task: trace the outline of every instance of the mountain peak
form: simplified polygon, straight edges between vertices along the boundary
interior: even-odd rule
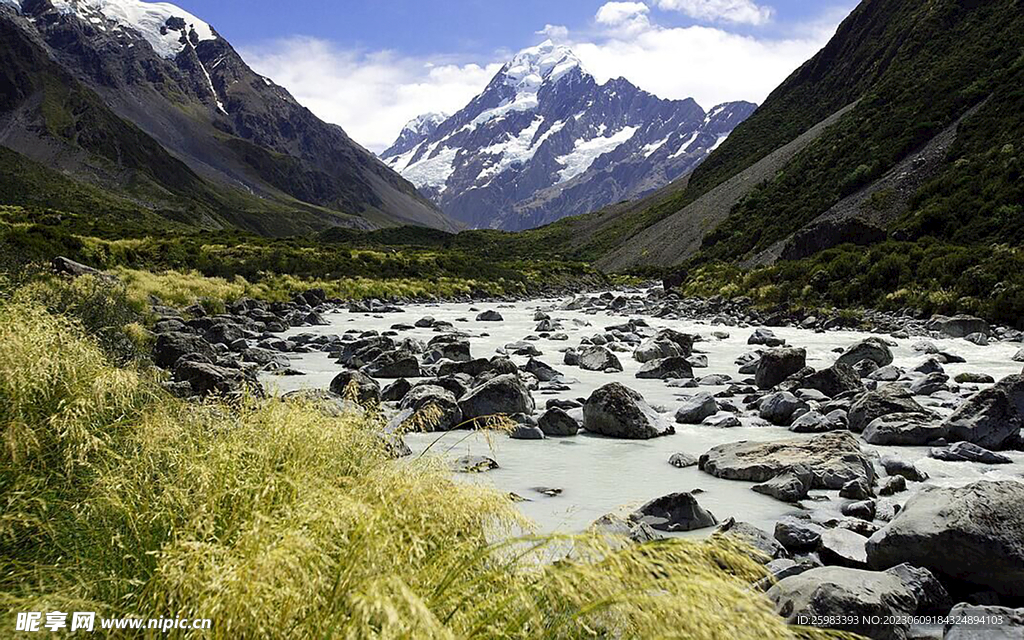
[[[433,112],[420,115],[407,122],[402,129],[402,133],[408,133],[414,135],[429,135],[436,129],[438,125],[448,118],[448,114],[440,112]]]
[[[76,15],[101,30],[123,28],[133,29],[148,42],[157,54],[164,58],[173,58],[184,49],[189,41],[194,45],[201,41],[217,39],[217,35],[210,25],[183,9],[168,3],[143,2],[139,0],[50,0],[54,9],[64,15]]]
[[[506,84],[518,88],[536,87],[542,84],[555,82],[570,71],[577,68],[583,71],[582,61],[567,47],[548,40],[539,45],[519,51],[502,70]]]

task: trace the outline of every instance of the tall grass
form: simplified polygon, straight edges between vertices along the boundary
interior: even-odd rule
[[[218,403],[188,404],[165,395],[145,372],[111,366],[96,342],[74,322],[26,301],[0,303],[0,419],[3,431],[0,471],[0,605],[8,614],[1,627],[13,630],[13,611],[96,611],[105,616],[212,618],[214,628],[201,634],[213,638],[783,638],[795,636],[750,585],[764,570],[731,542],[668,541],[625,548],[597,536],[508,540],[523,523],[508,498],[488,488],[453,481],[445,467],[428,459],[392,461],[373,417],[332,417],[315,404],[269,400],[229,406]],[[551,553],[569,543],[576,550],[560,562],[548,562]]]

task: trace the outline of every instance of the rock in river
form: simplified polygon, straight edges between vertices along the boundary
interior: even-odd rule
[[[850,430],[858,433],[863,431],[873,421],[882,416],[898,413],[905,414],[920,414],[926,416],[934,415],[916,402],[907,389],[893,385],[888,385],[876,391],[868,392],[856,400],[851,407],[848,416]]]
[[[867,556],[871,567],[888,568],[902,563],[927,568],[937,575],[973,585],[980,590],[991,590],[1003,596],[1018,598],[1024,596],[1024,483],[1009,481],[982,481],[963,487],[930,487],[922,490],[908,500],[904,509],[886,526],[871,536],[867,543]]]
[[[806,366],[806,349],[778,348],[765,352],[758,363],[755,372],[755,382],[760,389],[769,389],[777,385],[790,376],[798,372]]]
[[[894,360],[892,352],[884,342],[877,338],[868,338],[851,346],[837,359],[836,364],[844,364],[851,367],[864,360],[871,360],[881,368],[890,365]]]
[[[634,376],[639,379],[674,379],[693,378],[693,370],[692,366],[688,360],[680,356],[673,356],[649,361],[642,365]]]
[[[653,500],[644,505],[635,513],[631,516],[632,520],[649,524],[653,529],[670,532],[681,532],[711,527],[717,524],[716,518],[709,512],[702,508],[691,493],[674,493]]]
[[[895,413],[881,416],[870,422],[864,431],[862,436],[866,442],[876,445],[890,445],[919,446],[928,444],[944,436],[946,428],[934,417],[918,413]]]
[[[556,407],[550,407],[538,420],[538,425],[546,436],[557,437],[576,436],[580,427],[579,423],[563,409]]]
[[[584,406],[584,427],[587,431],[611,437],[630,439],[647,439],[674,433],[674,427],[665,424],[662,418],[643,398],[639,393],[618,383],[611,383],[594,391]]]
[[[467,421],[485,417],[498,415],[531,414],[535,408],[535,403],[529,391],[518,377],[512,374],[497,375],[483,384],[469,391],[459,402],[459,406],[463,414],[463,420]]]
[[[874,468],[867,456],[862,452],[855,438],[849,432],[830,432],[807,439],[797,439],[769,442],[757,442],[743,441],[718,445],[700,457],[700,469],[719,478],[757,482],[764,482],[801,465],[806,466],[811,475],[812,489],[840,489],[851,480],[862,480],[870,484],[874,478]]]
[[[1021,427],[1024,422],[1024,375],[1013,375],[1005,378],[992,387],[975,394],[956,410],[944,423],[951,440],[964,440],[991,449],[999,449],[1020,433]]]
[[[675,417],[676,421],[683,424],[699,424],[705,419],[718,413],[720,408],[718,403],[710,393],[702,393],[686,399],[676,412]]]
[[[381,389],[379,384],[367,375],[359,371],[349,370],[337,374],[330,383],[330,391],[342,397],[348,397],[348,393],[354,393],[356,400],[361,404],[381,402]]]
[[[612,370],[621,372],[623,368],[617,357],[608,349],[602,346],[592,346],[580,350],[578,355],[579,365],[582,369],[590,371],[607,371]]]

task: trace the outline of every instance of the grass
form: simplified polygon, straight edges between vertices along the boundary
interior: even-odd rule
[[[314,404],[271,400],[194,405],[164,395],[147,369],[115,367],[77,319],[47,311],[22,290],[0,304],[0,486],[5,497],[0,508],[0,607],[7,611],[97,611],[99,616],[202,617],[214,620],[206,638],[578,638],[666,636],[692,638],[784,638],[806,633],[786,627],[751,584],[764,570],[733,542],[669,540],[626,548],[590,534],[567,538],[507,538],[524,524],[508,497],[486,487],[457,482],[433,459],[390,460],[375,415],[332,417]],[[553,564],[545,561],[557,547],[573,544],[573,555]]]

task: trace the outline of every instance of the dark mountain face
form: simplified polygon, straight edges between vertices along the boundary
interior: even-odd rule
[[[219,193],[219,203],[208,203],[212,209],[265,208],[270,201],[287,218],[289,209],[302,209],[301,217],[321,218],[319,226],[339,224],[371,227],[392,224],[415,224],[452,230],[458,227],[415,191],[414,187],[353,141],[339,127],[322,122],[282,88],[251,70],[226,40],[199,19],[171,5],[120,0],[21,0],[0,1],[0,23],[14,38],[3,38],[4,55],[16,62],[27,56],[50,58],[56,84],[93,96],[92,110],[114,113],[183,163],[190,173],[211,184],[207,190]],[[23,82],[21,100],[7,102],[4,115],[9,122],[0,143],[48,165],[54,140],[21,130],[13,113],[32,111],[33,101],[45,104],[56,89]],[[156,178],[158,185],[172,192],[178,188]],[[274,225],[286,229],[289,221],[281,220]],[[86,170],[81,177],[92,178]]]
[[[407,126],[393,147],[381,155],[387,163],[413,182],[448,214],[475,228],[525,229],[596,209],[613,202],[642,196],[695,169],[756,107],[749,103],[727,103],[706,112],[693,100],[662,100],[619,77],[600,86],[568,48],[546,43],[520,53],[499,72],[484,91],[459,112],[441,122],[418,119]]]

